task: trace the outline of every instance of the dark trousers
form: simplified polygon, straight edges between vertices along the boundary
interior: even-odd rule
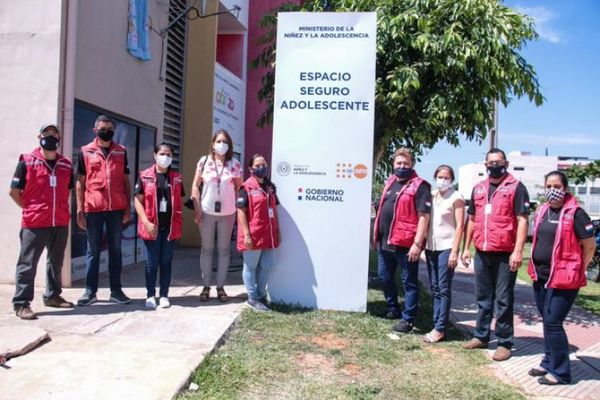
[[[412,262],[408,262],[408,248],[399,247],[394,251],[390,251],[379,248],[378,253],[378,273],[383,285],[384,294],[388,307],[388,311],[395,313],[400,314],[398,299],[398,292],[395,281],[395,275],[398,266],[401,266],[401,277],[405,295],[404,308],[402,312],[402,319],[412,323],[415,319],[418,308],[418,268],[419,260]]]
[[[47,249],[46,282],[46,289],[43,297],[47,299],[61,295],[62,290],[61,287],[61,272],[68,235],[68,227],[50,227],[33,229],[23,228],[20,233],[21,247],[16,269],[15,286],[15,294],[12,301],[14,306],[27,306],[34,299],[34,283],[38,262],[45,247]]]
[[[118,211],[86,213],[87,235],[86,270],[86,292],[92,294],[96,294],[98,287],[98,280],[100,257],[103,245],[103,230],[106,225],[106,233],[108,249],[108,266],[111,292],[117,292],[121,290],[122,255],[121,249],[122,218],[124,211]]]
[[[452,280],[454,275],[454,268],[448,268],[448,262],[451,249],[439,251],[426,251],[426,255],[429,279],[433,300],[433,316],[434,328],[439,332],[445,332],[447,327],[450,313]]]
[[[534,295],[537,307],[543,321],[544,345],[544,352],[545,354],[540,366],[559,379],[569,383],[571,380],[571,373],[569,355],[569,346],[567,336],[563,326],[563,323],[577,295],[578,290],[565,290],[548,288],[544,288],[545,282],[533,282]]]
[[[160,282],[159,297],[168,297],[168,293],[171,281],[173,252],[175,243],[175,240],[168,241],[169,229],[160,229],[155,240],[144,240],[147,258],[145,265],[145,280],[147,292],[147,297],[154,297],[156,293],[156,286],[157,272],[159,271]]]
[[[516,272],[510,271],[509,264],[510,253],[476,251],[474,264],[476,283],[476,295],[478,310],[476,325],[474,336],[483,341],[488,341],[490,337],[492,320],[495,306],[496,316],[495,335],[498,341],[498,346],[512,348],[514,333],[514,288],[516,280]]]

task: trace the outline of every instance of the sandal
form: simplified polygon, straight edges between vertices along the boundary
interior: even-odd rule
[[[218,300],[224,303],[229,301],[229,298],[224,289],[225,288],[217,288],[217,296]]]
[[[204,287],[200,295],[200,301],[203,302],[207,302],[209,299],[210,291],[210,287]]]
[[[427,343],[435,343],[443,341],[445,339],[445,335],[443,335],[436,339],[433,332],[429,332],[423,337],[423,341]]]

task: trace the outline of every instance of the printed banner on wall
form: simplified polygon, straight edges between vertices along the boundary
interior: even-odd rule
[[[234,145],[234,152],[241,154],[243,150],[244,138],[244,111],[245,101],[243,101],[243,81],[238,77],[220,64],[216,63],[215,70],[213,108],[213,133],[219,129],[224,129],[231,135]]]
[[[281,223],[282,243],[275,256],[275,265],[269,281],[269,292],[272,300],[325,309],[366,311],[372,168],[376,48],[376,13],[278,13],[272,176],[281,203],[278,209]]]

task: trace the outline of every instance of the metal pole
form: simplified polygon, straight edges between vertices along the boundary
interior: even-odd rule
[[[496,148],[498,147],[498,103],[496,99],[493,104],[492,115],[492,125],[490,130],[489,145],[489,149]]]

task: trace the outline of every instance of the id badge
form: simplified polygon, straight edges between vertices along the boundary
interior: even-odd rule
[[[492,205],[493,204],[489,203],[485,205],[484,210],[484,214],[487,215],[491,215],[492,213]]]
[[[219,201],[215,201],[214,204],[214,210],[216,213],[220,213],[221,211],[221,202]]]
[[[163,213],[166,212],[167,212],[167,202],[165,198],[162,198],[159,205],[159,212]]]
[[[270,208],[269,206],[268,211],[269,218],[274,218],[274,212],[273,208]]]
[[[49,181],[50,187],[56,187],[57,185],[57,177],[54,175],[50,175],[49,177]]]

